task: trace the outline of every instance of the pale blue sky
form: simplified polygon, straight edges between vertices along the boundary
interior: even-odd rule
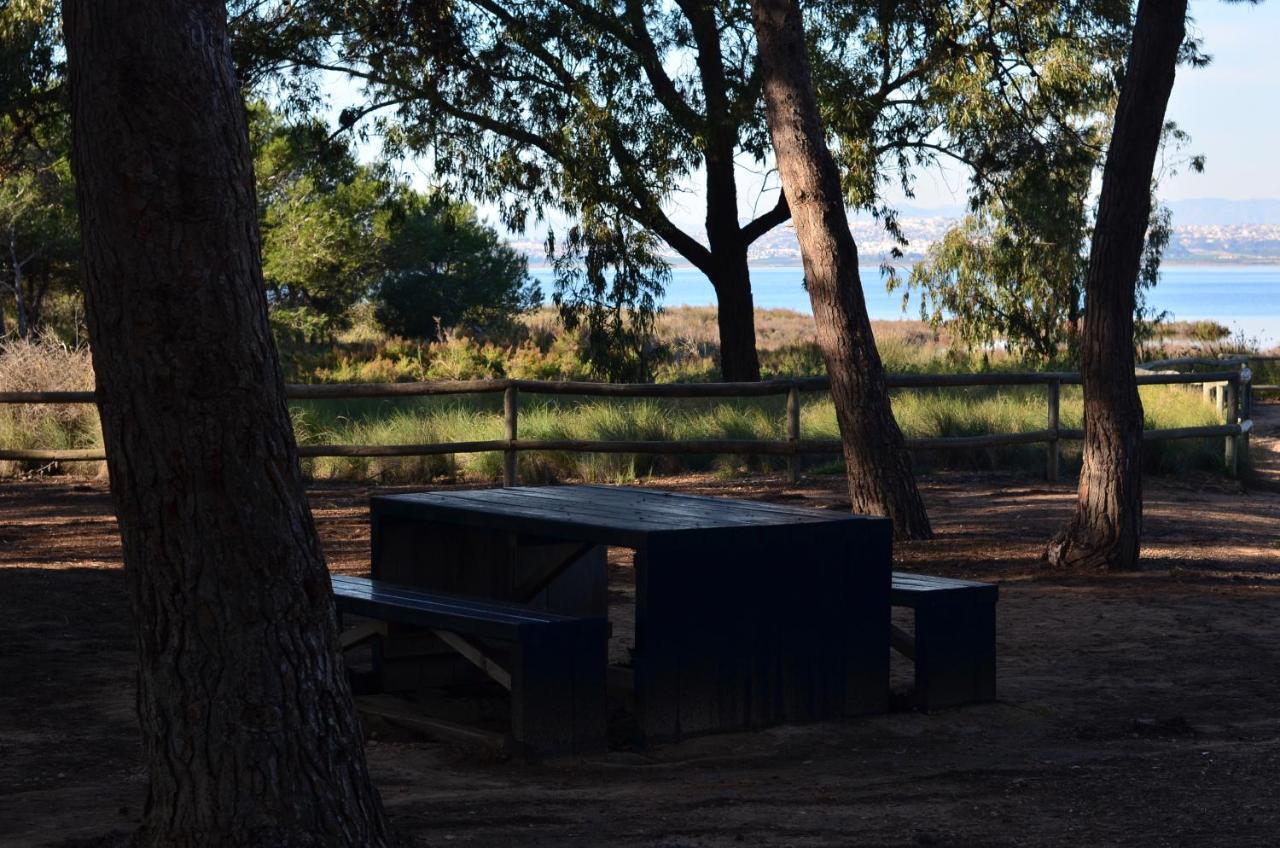
[[[1259,5],[1226,3],[1221,0],[1191,0],[1193,27],[1213,61],[1207,68],[1179,68],[1167,115],[1192,136],[1186,152],[1206,155],[1206,169],[1202,175],[1183,171],[1162,183],[1161,194],[1166,201],[1209,196],[1233,199],[1280,197],[1280,29],[1280,0],[1269,0]],[[946,206],[964,203],[966,183],[959,174],[921,173],[917,182],[915,206]]]

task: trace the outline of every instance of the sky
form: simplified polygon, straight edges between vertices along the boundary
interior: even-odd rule
[[[1192,0],[1190,7],[1193,20],[1190,29],[1197,34],[1213,60],[1206,68],[1180,67],[1166,115],[1192,136],[1185,153],[1206,155],[1205,173],[1190,173],[1186,169],[1162,181],[1161,194],[1165,201],[1210,197],[1240,200],[1280,196],[1280,157],[1276,156],[1280,139],[1280,0],[1268,0],[1258,5],[1210,0]],[[889,196],[892,201],[925,208],[963,205],[966,185],[961,173],[932,171],[917,174],[916,199],[907,202],[900,194]]]
[[[1192,137],[1184,154],[1203,154],[1207,160],[1204,174],[1194,174],[1185,169],[1162,180],[1160,194],[1165,201],[1207,197],[1233,199],[1280,198],[1280,159],[1275,152],[1280,140],[1280,0],[1268,0],[1258,5],[1217,0],[1191,0],[1192,30],[1202,39],[1203,49],[1214,58],[1208,68],[1179,68],[1167,115]],[[917,173],[914,199],[906,199],[896,188],[885,197],[893,205],[954,210],[964,204],[967,184],[962,172],[935,168]],[[739,169],[740,214],[745,221],[772,205],[777,185],[776,174],[762,174],[753,166]],[[675,196],[666,206],[671,219],[694,234],[703,232],[702,175],[695,174],[686,194]],[[334,77],[330,88],[333,113],[357,99],[356,90],[345,80]],[[429,175],[411,166],[408,170],[416,183],[429,184]],[[498,226],[494,210],[480,207],[481,216]],[[376,152],[367,145],[361,153],[371,155]],[[540,239],[538,230],[523,235]]]

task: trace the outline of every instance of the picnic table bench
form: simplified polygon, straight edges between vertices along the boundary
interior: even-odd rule
[[[705,497],[625,487],[550,486],[387,495],[371,498],[372,578],[422,591],[482,598],[494,603],[539,607],[565,616],[607,617],[605,546],[633,548],[636,579],[633,673],[636,718],[644,741],[676,739],[687,735],[888,711],[891,526],[888,520],[780,504]],[[407,635],[389,632],[381,670],[389,692],[413,683],[415,656]]]
[[[511,737],[520,751],[533,756],[569,753],[596,753],[605,751],[605,680],[609,624],[605,618],[579,618],[511,604],[504,604],[429,592],[370,579],[334,575],[332,581],[338,612],[419,629],[427,629],[511,693]],[[351,629],[344,634],[344,648],[367,636],[382,636],[385,631],[377,626]]]
[[[998,587],[991,584],[903,572],[893,572],[891,598],[892,605],[914,609],[915,625],[914,637],[893,625],[891,633],[893,647],[914,661],[915,673],[914,702],[917,707],[928,710],[968,703],[994,700],[996,690],[995,607],[998,597]]]

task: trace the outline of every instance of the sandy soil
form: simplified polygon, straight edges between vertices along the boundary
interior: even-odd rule
[[[1156,480],[1147,487],[1147,548],[1142,571],[1097,578],[1046,575],[1036,562],[1043,542],[1071,509],[1073,489],[1018,478],[945,476],[926,481],[926,496],[938,535],[934,541],[899,546],[898,568],[999,580],[1000,702],[928,715],[903,712],[841,724],[808,725],[697,739],[640,753],[615,751],[602,761],[531,766],[402,736],[375,735],[368,744],[373,773],[398,828],[416,845],[814,846],[1273,846],[1280,842],[1280,674],[1280,494],[1268,484],[1246,487],[1219,479]],[[131,641],[118,545],[109,500],[102,485],[32,480],[0,488],[0,845],[100,845],[128,832],[139,816],[145,789],[133,717]],[[367,565],[366,488],[324,486],[313,491],[313,505],[333,568],[358,573]],[[840,480],[814,480],[792,488],[775,480],[661,480],[682,490],[842,507]],[[1275,407],[1264,410],[1252,448],[1279,456]],[[623,597],[628,576],[625,557],[612,569]]]

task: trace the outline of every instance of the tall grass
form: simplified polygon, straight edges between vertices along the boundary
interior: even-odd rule
[[[523,397],[519,417],[519,436],[532,439],[660,441],[785,438],[785,401],[779,397],[734,401]],[[425,444],[502,439],[501,398],[495,394],[459,397],[295,402],[291,407],[299,440],[303,444]],[[1045,428],[1044,388],[980,388],[895,391],[894,412],[907,437],[963,436],[1036,430]],[[571,346],[561,340],[513,351],[456,339],[438,347],[429,357],[385,339],[358,338],[353,343],[381,345],[385,357],[347,363],[339,376],[359,380],[387,380],[402,377],[408,362],[432,378],[461,378],[498,369],[538,378],[581,378]],[[521,479],[531,482],[570,479],[611,482],[686,472],[713,472],[726,475],[782,468],[781,457],[697,456],[522,452],[518,460]],[[398,458],[315,458],[304,465],[316,478],[412,482],[436,480],[494,480],[502,473],[499,453]],[[0,405],[0,446],[8,448],[83,449],[102,445],[99,424],[92,405]],[[0,342],[0,390],[83,390],[93,388],[92,366],[86,350],[69,348],[51,340]],[[974,363],[953,356],[926,326],[910,322],[893,322],[893,328],[879,331],[881,353],[890,372],[968,370]],[[800,334],[812,321],[778,310],[761,312],[762,358],[770,374],[821,374],[821,356]],[[1150,386],[1141,390],[1149,429],[1217,424],[1214,409],[1202,401],[1199,390],[1178,386]],[[1004,448],[923,452],[914,457],[920,469],[946,468],[1042,470],[1043,445]],[[1172,473],[1221,467],[1222,439],[1150,443],[1146,463],[1151,471]],[[707,333],[714,333],[713,310],[673,310],[664,331],[668,343],[683,345],[690,364],[706,353]],[[802,408],[802,434],[804,438],[838,439],[833,406],[825,396],[807,395]],[[100,474],[99,463],[62,464],[2,462],[0,476],[47,470],[84,474]],[[1078,388],[1066,387],[1061,397],[1062,427],[1081,428],[1082,405]],[[1078,445],[1064,445],[1067,467],[1078,460]],[[830,456],[805,459],[814,468],[831,465]],[[707,375],[691,367],[679,377],[703,380]]]
[[[0,341],[0,391],[84,391],[93,389],[93,372],[88,349],[67,347],[50,336],[31,340],[16,339]],[[89,404],[2,404],[0,408],[0,446],[10,449],[78,449],[101,447],[102,440],[96,409]],[[83,475],[100,474],[102,463],[66,463],[59,466],[41,462],[0,461],[0,476],[12,476],[47,469]]]
[[[594,441],[647,440],[785,439],[784,403],[778,398],[733,401],[560,399],[522,403],[519,419],[520,438]],[[349,405],[337,408],[323,404],[295,405],[295,415],[305,442],[358,444],[406,444],[497,439],[504,437],[501,413],[494,401],[428,399],[407,404],[372,406],[358,412]],[[1036,431],[1046,427],[1045,394],[1043,388],[976,388],[894,391],[894,413],[908,439]],[[688,472],[711,471],[726,475],[783,468],[782,457],[703,456],[520,452],[519,473],[524,482],[572,479],[613,482]],[[403,459],[319,458],[308,462],[315,477],[402,482],[437,480],[494,480],[502,473],[499,453]],[[1037,474],[1044,468],[1044,445],[917,452],[915,459],[919,469],[1013,469]],[[1213,407],[1203,401],[1200,391],[1182,386],[1144,386],[1141,390],[1148,429],[1220,424]],[[1171,473],[1222,468],[1222,438],[1146,444],[1145,465],[1152,472]],[[801,407],[801,435],[807,439],[839,439],[833,404],[826,396],[809,395]],[[1082,429],[1083,405],[1079,388],[1065,387],[1060,402],[1061,427]],[[1079,464],[1080,444],[1063,442],[1065,469]],[[829,456],[805,460],[817,469],[831,464]]]

